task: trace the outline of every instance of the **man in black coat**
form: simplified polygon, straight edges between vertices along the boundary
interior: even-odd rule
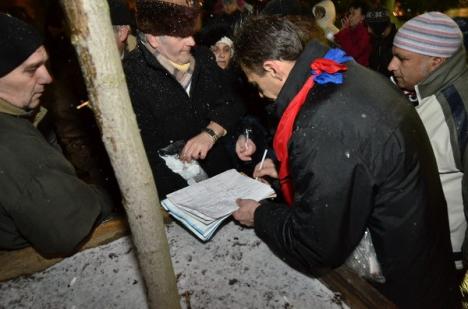
[[[372,49],[369,59],[369,67],[374,70],[390,78],[391,73],[387,68],[393,57],[392,51],[393,43],[393,39],[397,31],[395,24],[391,23],[388,11],[384,8],[378,8],[367,11],[365,20],[371,37]]]
[[[235,43],[237,57],[250,82],[258,85],[260,94],[276,100],[277,114],[281,117],[274,140],[274,148],[281,165],[278,173],[272,161],[266,161],[261,170],[256,170],[255,176],[268,176],[279,179],[286,204],[276,203],[266,200],[260,203],[250,200],[238,200],[239,209],[233,216],[242,224],[255,227],[256,232],[280,258],[303,272],[314,273],[337,267],[344,263],[362,239],[365,231],[369,230],[385,282],[373,284],[386,296],[401,308],[452,308],[456,306],[458,294],[454,276],[446,206],[430,144],[424,128],[416,113],[406,102],[405,98],[380,75],[351,61],[339,49],[330,50],[313,41],[306,46],[301,45],[299,30],[286,19],[275,17],[260,17],[245,23],[236,36]]]
[[[243,107],[235,101],[222,71],[217,65],[211,52],[207,49],[194,47],[195,43],[193,37],[198,10],[190,6],[164,1],[140,0],[136,2],[137,12],[136,18],[139,30],[139,46],[127,56],[124,62],[124,68],[131,98],[145,148],[157,185],[160,197],[187,185],[186,180],[170,169],[159,155],[158,151],[174,142],[182,140],[186,142],[179,157],[184,161],[199,160],[202,167],[209,176],[217,174],[231,167],[231,162],[222,143],[216,142],[225,135],[240,117]]]

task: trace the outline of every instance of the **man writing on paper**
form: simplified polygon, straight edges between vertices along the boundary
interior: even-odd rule
[[[256,169],[255,176],[269,176],[279,179],[286,204],[278,204],[265,199],[260,203],[250,200],[238,200],[239,210],[234,213],[234,218],[242,224],[255,227],[256,234],[282,259],[294,267],[306,273],[316,274],[342,265],[362,239],[365,231],[369,230],[385,281],[374,285],[400,308],[455,307],[458,299],[451,253],[446,206],[429,140],[416,112],[406,102],[405,98],[378,73],[363,68],[337,49],[330,50],[313,40],[306,47],[300,42],[301,31],[286,19],[277,17],[261,17],[248,20],[236,34],[235,43],[238,60],[250,82],[257,85],[261,95],[274,99],[280,119],[274,140],[274,148],[280,163],[278,173],[271,159],[266,161],[261,170]]]

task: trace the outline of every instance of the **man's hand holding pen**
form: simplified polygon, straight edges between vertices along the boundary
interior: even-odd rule
[[[278,177],[278,173],[274,163],[273,160],[272,160],[268,158],[264,160],[263,164],[259,163],[255,168],[253,174],[253,178],[258,178],[261,182],[263,177],[268,176],[272,178],[277,179]]]
[[[250,137],[251,130],[247,129],[246,129],[244,134],[239,136],[239,137],[236,143],[236,153],[239,159],[243,161],[250,161],[252,160],[252,156],[256,151],[256,146],[255,144]]]

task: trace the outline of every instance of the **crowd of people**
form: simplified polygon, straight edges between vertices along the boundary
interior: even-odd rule
[[[378,281],[367,278],[384,295],[401,308],[459,308],[460,292],[458,287],[468,264],[467,221],[468,197],[468,71],[463,34],[456,22],[442,12],[427,12],[410,19],[397,29],[385,8],[358,1],[352,3],[338,26],[333,1],[325,0],[306,7],[302,1],[269,1],[260,12],[242,0],[220,0],[213,6],[214,14],[204,14],[192,0],[136,0],[134,16],[124,0],[108,0],[116,43],[120,53],[131,101],[160,198],[191,183],[233,168],[270,184],[278,193],[274,200],[236,200],[239,208],[232,216],[241,224],[252,228],[280,259],[308,275],[318,275],[344,264],[369,233],[381,276]],[[90,110],[79,111],[75,108],[88,98],[81,78],[66,81],[67,77],[81,74],[62,23],[49,24],[45,39],[30,23],[0,12],[0,178],[4,185],[0,200],[0,249],[12,250],[31,245],[44,256],[68,255],[74,252],[95,227],[118,210],[119,191]],[[47,92],[51,79],[46,63],[57,78]],[[43,94],[51,121],[40,103]],[[259,160],[266,149],[268,155],[260,167]],[[198,174],[190,176],[194,164]]]

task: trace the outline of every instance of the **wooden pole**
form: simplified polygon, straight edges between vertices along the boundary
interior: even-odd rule
[[[179,299],[175,277],[169,253],[169,249],[155,183],[146,156],[130,101],[125,79],[115,41],[109,15],[109,9],[106,0],[61,0],[71,31],[71,40],[77,51],[88,91],[90,101],[97,121],[101,129],[102,137],[122,193],[124,207],[126,211],[142,274],[146,284],[149,304],[151,308],[180,308]]]

